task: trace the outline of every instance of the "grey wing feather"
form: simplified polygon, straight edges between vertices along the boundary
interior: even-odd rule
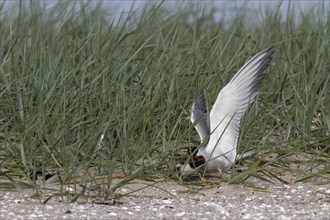
[[[210,129],[208,125],[208,118],[207,113],[205,100],[205,96],[203,90],[197,95],[197,96],[192,106],[190,119],[193,124],[195,123],[195,128],[197,131],[200,137],[201,142],[202,142],[208,138],[210,134]]]

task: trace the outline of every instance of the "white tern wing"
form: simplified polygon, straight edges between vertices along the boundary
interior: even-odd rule
[[[267,48],[254,56],[241,68],[231,80],[220,92],[214,104],[210,113],[210,123],[211,133],[207,147],[201,147],[199,154],[203,155],[206,160],[215,159],[219,161],[213,164],[211,169],[215,168],[224,172],[234,163],[236,156],[236,150],[241,119],[249,105],[254,99],[257,93],[257,90],[264,76],[264,72],[272,59],[273,49],[271,48]]]

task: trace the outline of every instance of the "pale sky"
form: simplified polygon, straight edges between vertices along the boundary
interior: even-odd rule
[[[215,19],[219,19],[224,15],[226,15],[226,18],[233,16],[240,11],[245,11],[249,13],[253,16],[257,13],[264,13],[266,8],[270,8],[273,10],[277,10],[279,7],[279,11],[283,14],[284,18],[289,7],[293,8],[297,12],[297,16],[299,16],[300,12],[306,11],[307,9],[322,5],[325,10],[325,12],[330,13],[330,0],[313,0],[309,1],[305,0],[291,0],[293,1],[285,0],[281,1],[277,0],[261,1],[263,0],[248,0],[250,1],[242,0],[196,0],[185,1],[175,0],[165,0],[164,5],[176,9],[185,4],[193,3],[197,8],[202,10],[204,7],[208,9],[212,8],[216,10]],[[138,10],[143,7],[144,4],[160,3],[162,1],[156,0],[120,0],[93,0],[92,3],[96,5],[99,1],[103,3],[104,7],[108,7],[110,12],[116,16],[120,16],[121,12],[128,12],[133,5],[133,10]],[[58,2],[65,2],[68,0],[45,0],[48,9]],[[19,3],[19,0],[4,1],[6,8],[10,5],[14,3]],[[0,0],[1,3],[4,0]],[[30,1],[26,1],[27,3]]]

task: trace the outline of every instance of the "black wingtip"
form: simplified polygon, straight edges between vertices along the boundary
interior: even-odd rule
[[[199,98],[205,99],[205,96],[203,88],[202,91],[201,89],[197,96],[197,100]]]
[[[261,51],[258,55],[264,54],[264,56],[262,60],[261,61],[260,67],[256,75],[256,77],[253,81],[251,87],[251,92],[257,92],[261,84],[261,83],[265,77],[266,74],[265,71],[268,67],[273,57],[274,51],[275,53],[274,46],[270,46]]]

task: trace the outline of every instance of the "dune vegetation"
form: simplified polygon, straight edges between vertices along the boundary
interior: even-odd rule
[[[193,125],[187,120],[193,100],[200,90],[204,88],[209,111],[220,90],[249,58],[266,47],[274,46],[275,54],[257,98],[245,115],[241,127],[238,152],[256,150],[261,153],[245,160],[243,173],[240,165],[233,167],[223,181],[230,183],[243,183],[252,177],[268,181],[297,182],[311,181],[320,184],[329,182],[330,163],[330,12],[320,4],[314,8],[299,14],[290,8],[285,19],[276,8],[257,15],[255,20],[246,19],[247,14],[243,12],[230,19],[224,17],[217,20],[212,11],[205,13],[192,5],[176,11],[163,5],[146,6],[138,12],[132,10],[113,19],[104,6],[89,7],[90,2],[79,5],[70,1],[59,3],[48,9],[41,2],[32,1],[25,4],[21,2],[9,9],[0,6],[0,189],[31,188],[42,194],[51,183],[60,182],[60,193],[66,193],[64,186],[96,184],[102,197],[135,179],[183,181],[175,166],[182,160],[188,159],[185,148],[199,145]],[[293,179],[281,178],[281,172],[289,173]],[[299,15],[301,20],[294,19]]]

